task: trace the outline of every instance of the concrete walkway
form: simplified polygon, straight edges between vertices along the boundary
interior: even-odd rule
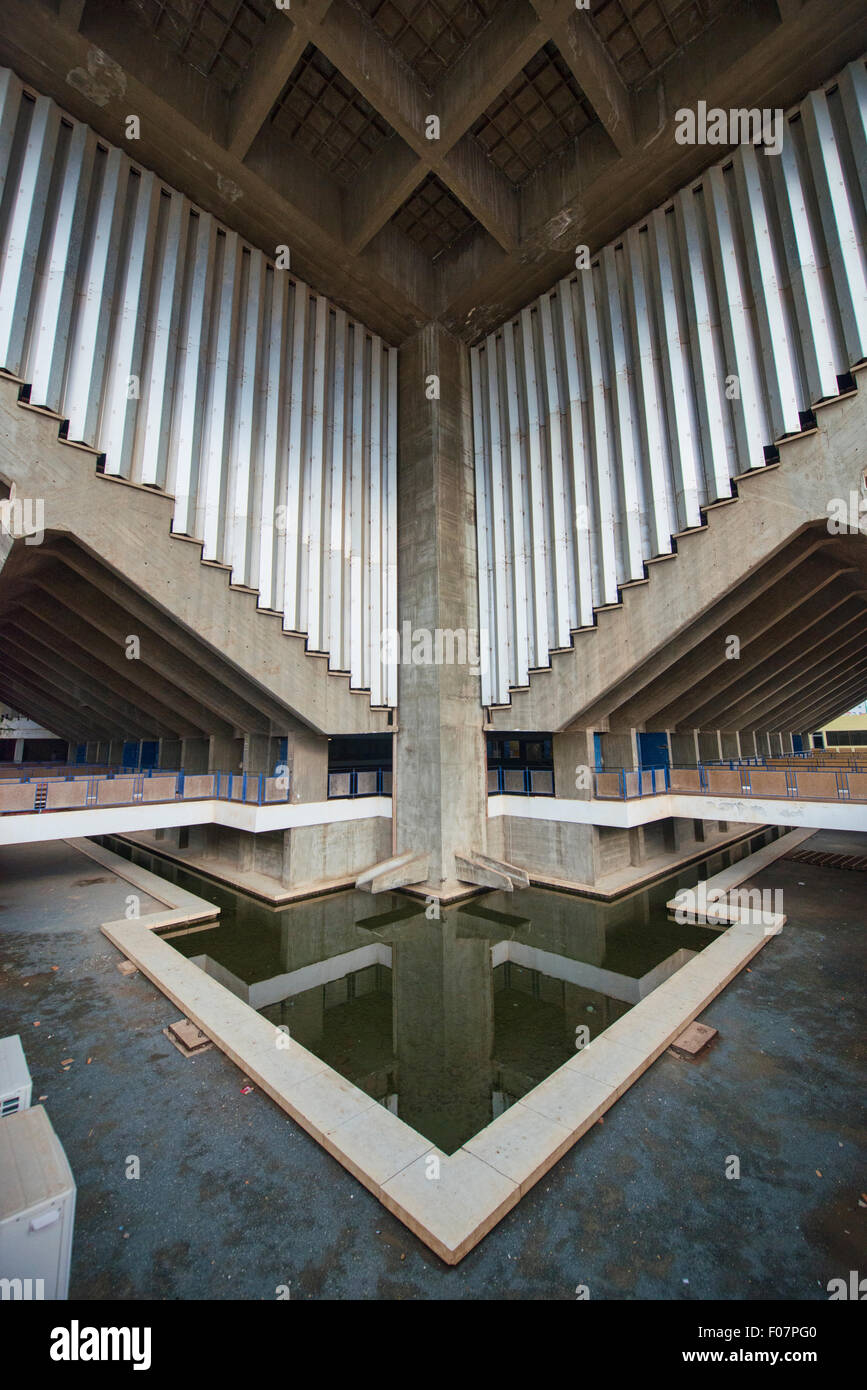
[[[456,1269],[447,1269],[310,1138],[259,1092],[241,1095],[242,1074],[216,1048],[186,1061],[161,1034],[177,1012],[143,977],[122,978],[98,923],[122,915],[129,886],[64,844],[0,850],[0,1028],[20,1031],[39,1095],[65,1145],[80,1188],[71,1295],[86,1298],[274,1298],[277,1284],[290,1284],[292,1298],[574,1298],[576,1284],[588,1284],[591,1298],[824,1298],[827,1281],[863,1264],[865,1220],[862,1103],[865,1070],[864,1019],[858,980],[863,977],[866,874],[779,861],[754,882],[784,889],[787,926],[702,1015],[721,1035],[707,1056],[692,1065],[666,1054]],[[740,1181],[723,1176],[728,1155],[741,1158]],[[837,848],[843,837],[818,834],[810,848]],[[141,1179],[124,1177],[130,1154],[141,1158]],[[853,852],[867,852],[867,836],[844,837]]]

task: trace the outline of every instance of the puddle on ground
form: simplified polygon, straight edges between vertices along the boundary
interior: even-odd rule
[[[664,905],[678,889],[713,875],[775,837],[767,830],[643,890],[607,903],[535,887],[512,893],[493,891],[440,910],[439,920],[427,918],[424,903],[397,892],[378,895],[347,891],[275,909],[143,850],[108,837],[100,841],[121,855],[221,907],[220,925],[170,937],[173,947],[446,1152],[451,1153],[575,1054],[576,1037],[593,1040],[718,935],[713,930],[672,921]]]

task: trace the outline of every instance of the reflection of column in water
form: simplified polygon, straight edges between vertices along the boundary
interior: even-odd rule
[[[462,938],[459,913],[445,911],[439,921],[416,917],[393,943],[394,1036],[398,1067],[400,1117],[448,1153],[491,1121],[491,1063],[493,1040],[493,996],[490,942],[483,938]]]

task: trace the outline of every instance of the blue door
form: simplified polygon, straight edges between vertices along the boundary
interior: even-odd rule
[[[646,732],[638,734],[638,741],[639,763],[642,768],[660,768],[669,766],[669,752],[667,738],[665,732]]]

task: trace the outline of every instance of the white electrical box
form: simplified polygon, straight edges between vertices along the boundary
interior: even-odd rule
[[[19,1034],[0,1039],[0,1118],[28,1109],[31,1103],[32,1083]]]
[[[65,1154],[43,1106],[39,1105],[11,1115],[0,1124],[0,1272],[5,1298],[63,1300],[68,1296],[76,1191],[75,1182]]]

